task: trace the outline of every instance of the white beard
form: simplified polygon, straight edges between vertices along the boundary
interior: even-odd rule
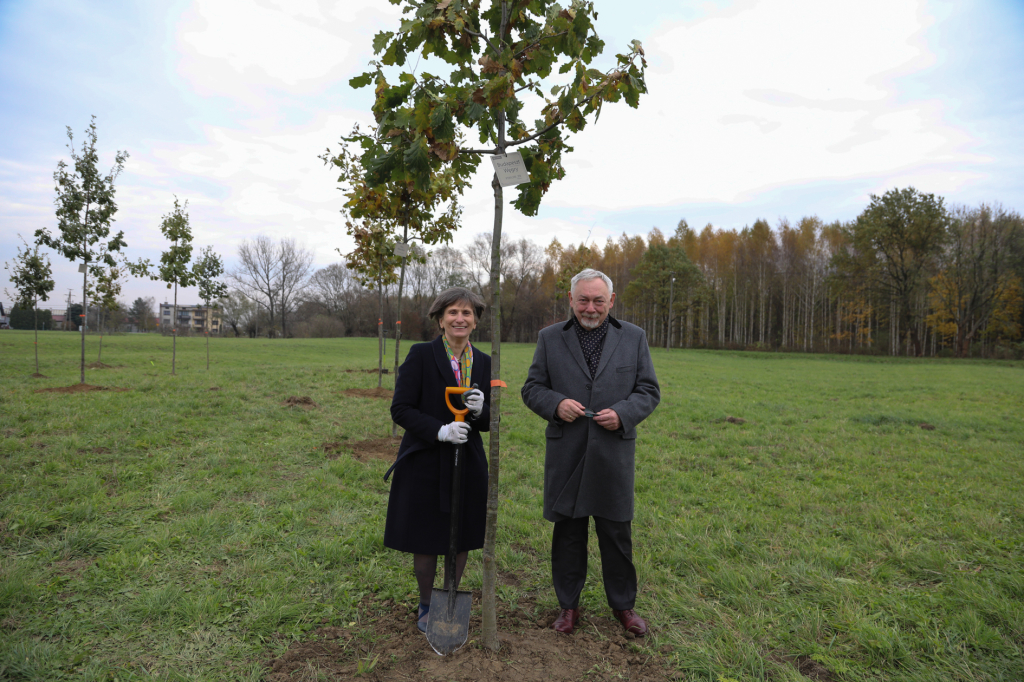
[[[595,319],[589,319],[582,316],[578,316],[577,319],[584,328],[588,330],[593,330],[599,327],[602,321]]]

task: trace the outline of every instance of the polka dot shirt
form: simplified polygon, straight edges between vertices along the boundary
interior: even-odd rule
[[[607,316],[600,326],[592,330],[585,329],[574,316],[576,333],[585,359],[593,379],[595,375],[601,358],[604,341],[608,331],[609,320]]]

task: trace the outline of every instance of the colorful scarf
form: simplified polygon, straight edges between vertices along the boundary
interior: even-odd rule
[[[471,376],[473,361],[472,345],[468,343],[462,354],[461,358],[455,358],[446,337],[443,333],[442,336],[445,350],[455,376],[457,385],[467,388],[471,386]]]

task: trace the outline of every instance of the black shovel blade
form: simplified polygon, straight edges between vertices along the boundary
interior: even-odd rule
[[[426,635],[428,642],[435,651],[442,656],[450,654],[462,647],[468,640],[469,625],[472,602],[471,591],[456,591],[455,596],[454,608],[450,614],[448,604],[450,591],[436,588],[432,590],[431,606],[428,616]]]

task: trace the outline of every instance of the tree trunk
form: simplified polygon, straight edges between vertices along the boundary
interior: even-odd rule
[[[174,282],[174,299],[172,325],[172,376],[175,376],[176,372],[176,340],[178,320],[177,311],[177,281]]]
[[[497,633],[496,598],[497,570],[495,552],[497,529],[498,495],[500,465],[501,363],[501,325],[500,252],[503,212],[503,193],[496,172],[491,183],[494,196],[494,217],[491,248],[491,264],[490,281],[492,301],[491,306],[491,325],[492,345],[491,349],[490,426],[488,455],[489,473],[486,512],[486,525],[483,551],[482,610],[483,629],[482,636],[484,646],[495,651],[501,648]],[[499,109],[495,116],[498,133],[497,153],[505,154],[505,112]],[[502,0],[502,18],[499,35],[499,45],[503,43],[508,19],[508,4]]]
[[[378,279],[379,305],[378,332],[378,349],[379,353],[378,362],[378,388],[382,388],[382,378],[384,347],[383,327],[384,305],[383,279]]]
[[[88,256],[83,242],[83,251],[87,255],[83,258],[85,265],[83,275],[83,298],[82,315],[80,319],[81,325],[81,350],[80,373],[80,383],[85,384],[85,378],[84,374],[85,366],[85,334],[87,318],[87,287],[88,265]]]
[[[204,322],[204,331],[206,335],[207,362],[206,366],[207,372],[210,367],[210,359],[209,332],[211,324],[210,319],[211,309],[209,300],[207,301],[206,318]]]
[[[35,366],[35,373],[39,376],[38,345],[38,298],[37,296],[34,306],[34,330]]]
[[[395,314],[394,331],[394,388],[398,389],[398,349],[401,344],[401,302],[402,290],[406,285],[406,263],[410,258],[407,256],[401,256],[401,272],[398,276],[398,309]],[[406,217],[406,224],[402,225],[401,240],[402,244],[409,246],[409,213],[407,210]],[[391,437],[396,437],[398,434],[398,424],[395,422],[391,422]]]

